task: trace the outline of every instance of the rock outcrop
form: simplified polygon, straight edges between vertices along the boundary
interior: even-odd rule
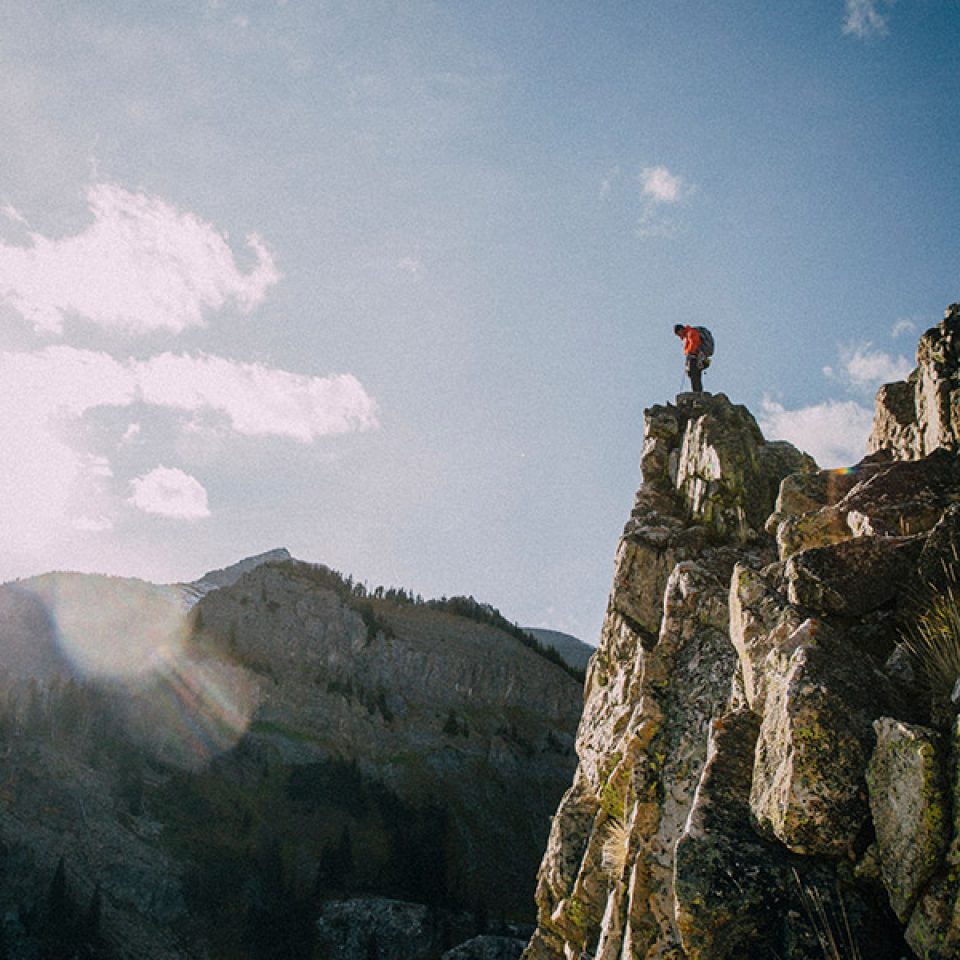
[[[579,768],[555,816],[537,887],[538,927],[525,952],[526,960],[764,959],[805,960],[840,955],[937,960],[960,955],[960,732],[948,685],[930,683],[935,668],[909,630],[953,584],[960,513],[958,307],[951,307],[944,322],[921,339],[920,368],[910,378],[914,407],[889,412],[896,386],[880,390],[870,456],[850,470],[825,471],[786,443],[766,443],[749,413],[721,396],[679,395],[676,403],[646,410],[641,487],[617,551],[612,593],[598,649],[588,670],[585,707],[577,737]],[[952,635],[957,662],[947,669],[960,674],[960,636]],[[822,944],[832,935],[842,952],[825,955]]]
[[[957,370],[960,363],[960,304],[953,304],[946,309],[943,321],[922,335],[917,350],[917,366],[908,380],[884,385],[878,393],[874,428],[869,440],[869,451],[888,450],[900,459],[918,459],[942,447],[956,453],[960,434],[960,385],[957,381]]]

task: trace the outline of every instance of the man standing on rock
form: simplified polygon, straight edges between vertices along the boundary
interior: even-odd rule
[[[705,365],[702,347],[702,340],[700,332],[694,327],[676,323],[674,327],[674,333],[683,340],[683,349],[685,357],[685,373],[690,379],[692,391],[696,393],[703,392],[702,383],[702,371]]]

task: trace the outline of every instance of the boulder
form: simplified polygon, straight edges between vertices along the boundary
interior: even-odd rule
[[[869,815],[864,775],[872,744],[869,711],[864,703],[864,658],[838,644],[812,636],[789,655],[780,657],[776,669],[771,671],[756,752],[750,800],[752,813],[760,829],[796,853],[838,856],[850,852]]]
[[[915,583],[916,563],[923,545],[920,539],[892,537],[862,537],[828,546],[808,549],[788,559],[785,571],[790,601],[815,613],[848,617],[862,616],[888,604],[903,590]]]
[[[525,941],[512,937],[485,935],[480,935],[469,940],[442,955],[441,960],[518,960],[526,945]]]
[[[767,669],[766,661],[772,651],[783,652],[802,623],[802,616],[765,577],[745,564],[738,564],[733,572],[729,598],[730,620],[730,638],[739,657],[745,696],[749,706],[762,716],[766,692]]]
[[[943,858],[935,867],[932,879],[920,892],[906,928],[906,940],[921,960],[939,960],[960,956],[960,767],[957,763],[960,749],[960,718],[952,728],[949,749],[950,760],[947,778],[949,821],[949,845]],[[916,806],[923,806],[930,810],[933,819],[938,825],[941,815],[936,805],[937,797],[935,776],[920,776],[920,783],[929,790],[927,803],[919,801]],[[917,823],[917,831],[922,837],[927,835],[926,828]],[[913,765],[922,769],[928,765],[926,759],[920,764]],[[933,845],[928,838],[926,848],[932,853]],[[936,828],[930,831],[931,838],[936,836]]]
[[[945,744],[941,735],[932,730],[884,717],[874,722],[877,743],[867,770],[869,801],[876,837],[882,878],[894,910],[901,922],[906,923],[916,901],[939,867],[948,846],[950,831],[950,796],[945,774],[947,758]]]

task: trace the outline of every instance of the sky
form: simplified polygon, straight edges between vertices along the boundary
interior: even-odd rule
[[[469,593],[514,621],[598,641],[616,547],[638,484],[644,408],[673,400],[684,384],[676,322],[710,326],[718,349],[704,386],[752,409],[769,439],[789,439],[830,468],[862,457],[877,386],[911,371],[918,336],[960,298],[960,0],[726,0],[594,0],[173,0],[151,5],[109,0],[5,0],[0,18],[0,581],[66,568],[180,582],[277,546],[368,583],[404,587],[429,598]]]

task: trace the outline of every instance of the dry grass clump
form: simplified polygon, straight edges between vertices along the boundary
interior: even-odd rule
[[[615,816],[606,822],[606,836],[603,842],[601,853],[602,867],[611,879],[619,881],[628,862],[631,830],[628,824]]]
[[[920,665],[935,697],[949,700],[960,677],[960,577],[954,564],[945,564],[945,583],[930,594],[921,605],[921,611],[912,624],[903,631],[902,637],[906,648]]]
[[[804,905],[826,960],[862,960],[862,956],[854,938],[842,896],[837,892],[838,910],[832,910],[817,887],[804,885],[795,870],[794,877],[801,894]]]

